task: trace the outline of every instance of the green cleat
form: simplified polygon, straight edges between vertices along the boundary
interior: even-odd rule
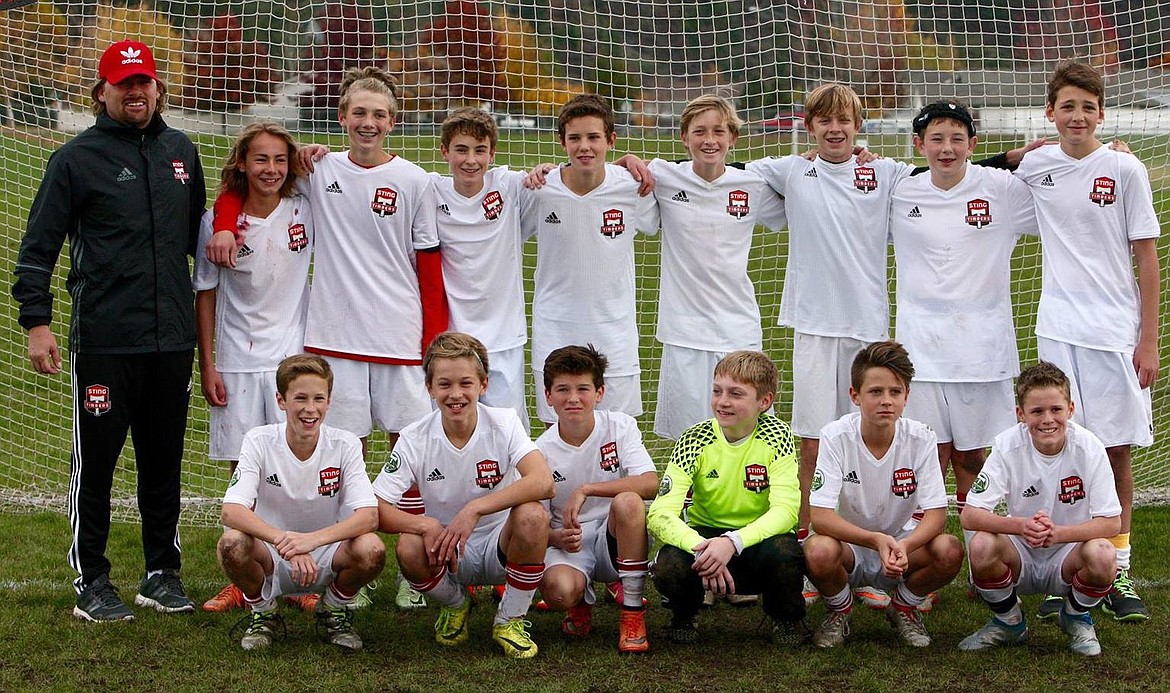
[[[463,603],[454,607],[443,605],[434,626],[436,641],[445,646],[454,646],[466,641],[468,637],[467,622],[472,606],[472,600],[464,595]]]
[[[345,607],[331,608],[322,599],[317,604],[315,614],[318,631],[324,630],[328,642],[350,652],[354,652],[362,649],[363,644],[353,627],[353,612]]]
[[[1115,620],[1128,622],[1148,620],[1150,616],[1147,608],[1134,589],[1132,581],[1127,570],[1119,570],[1111,590],[1102,601],[1102,607],[1105,612],[1113,616]]]
[[[518,618],[509,620],[502,624],[494,625],[492,631],[493,639],[501,646],[508,657],[520,659],[534,658],[538,651],[538,647],[532,640],[527,630],[532,624],[528,621]]]

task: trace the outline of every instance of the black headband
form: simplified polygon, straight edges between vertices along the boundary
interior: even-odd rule
[[[947,118],[960,122],[967,127],[969,136],[974,137],[977,132],[970,112],[962,105],[951,102],[934,102],[922,108],[912,121],[912,129],[915,134],[920,136],[930,122],[937,118]]]

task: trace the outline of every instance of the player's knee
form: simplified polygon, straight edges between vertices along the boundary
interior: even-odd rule
[[[355,561],[356,567],[363,572],[377,574],[381,572],[385,565],[386,553],[385,546],[381,538],[373,532],[358,536],[354,539],[351,548]]]
[[[421,536],[410,534],[400,534],[395,549],[395,555],[400,567],[408,566],[413,567],[426,564],[427,560],[425,544]]]
[[[822,575],[835,570],[840,563],[840,557],[841,553],[840,544],[837,540],[821,535],[813,535],[806,540],[803,547],[803,552],[808,572],[813,575]]]
[[[250,559],[254,541],[251,536],[234,529],[227,529],[217,542],[217,554],[223,566],[240,566]]]
[[[955,575],[960,568],[964,557],[963,548],[957,537],[944,533],[935,538],[931,543],[931,549],[935,563],[947,572]]]
[[[638,494],[631,492],[623,492],[614,497],[611,503],[611,516],[624,527],[638,525],[645,526],[646,516],[645,502]]]
[[[1109,540],[1100,538],[1087,541],[1081,547],[1082,560],[1085,566],[1093,575],[1102,576],[1111,581],[1116,572],[1116,549]]]
[[[973,569],[989,564],[995,560],[998,547],[999,536],[995,534],[986,532],[975,532],[968,541],[967,549],[969,560]]]
[[[554,567],[546,572],[540,587],[541,596],[552,610],[564,611],[580,602],[583,596],[583,585],[578,585],[572,570],[558,570]]]
[[[540,537],[547,539],[549,524],[549,514],[542,504],[535,502],[527,502],[514,507],[511,512],[509,520],[512,525],[513,536],[520,536],[527,540],[540,541]]]

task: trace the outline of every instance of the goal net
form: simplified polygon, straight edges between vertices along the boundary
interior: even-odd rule
[[[741,161],[806,150],[801,104],[809,89],[827,80],[847,82],[862,95],[867,119],[859,139],[880,155],[918,161],[909,137],[909,118],[922,103],[941,97],[960,98],[977,112],[982,153],[994,153],[1055,131],[1043,116],[1044,84],[1056,62],[1076,56],[1105,73],[1108,91],[1103,138],[1121,137],[1149,169],[1160,220],[1170,222],[1170,201],[1165,193],[1170,135],[1170,4],[1129,0],[745,0],[666,3],[637,0],[550,2],[543,0],[173,1],[0,2],[0,261],[12,269],[32,199],[50,153],[93,121],[88,100],[101,50],[118,39],[135,38],[151,45],[171,95],[166,120],[197,141],[212,190],[229,145],[241,125],[258,118],[278,119],[302,139],[345,148],[336,120],[336,86],[346,68],[376,64],[388,68],[403,85],[402,111],[390,147],[428,169],[442,171],[437,126],[451,108],[476,104],[495,113],[502,130],[497,163],[523,168],[560,158],[554,127],[557,107],[577,93],[596,92],[611,100],[619,119],[618,152],[675,159],[685,157],[677,132],[681,106],[698,95],[715,92],[732,98],[748,124],[732,156]],[[70,428],[68,377],[35,375],[28,366],[26,341],[11,297],[0,303],[0,389],[7,401],[0,423],[0,508],[63,508],[69,476]],[[752,252],[752,272],[763,314],[765,346],[785,374],[776,413],[790,416],[790,331],[776,326],[786,253],[785,234],[759,234]],[[228,474],[223,464],[207,461],[207,411],[196,376],[185,461],[185,523],[214,523]],[[659,270],[656,239],[637,247],[646,440],[662,465],[671,446],[650,434],[660,349],[653,339]],[[1023,363],[1035,360],[1034,318],[1039,288],[1039,243],[1027,239],[1017,248],[1013,273],[1019,346]],[[1170,484],[1170,469],[1159,463],[1170,451],[1165,374],[1154,392],[1157,443],[1134,453],[1139,492],[1155,496]],[[117,472],[114,503],[120,516],[134,516],[134,460],[128,450]],[[53,330],[64,347],[69,301],[63,285],[68,256],[62,255],[54,285],[56,312]],[[373,439],[371,472],[385,455],[385,442]]]

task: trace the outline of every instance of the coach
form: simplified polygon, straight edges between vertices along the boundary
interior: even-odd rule
[[[131,430],[138,476],[137,489],[146,570],[134,603],[167,612],[194,610],[179,578],[180,472],[189,403],[195,333],[193,294],[187,257],[194,252],[205,199],[204,175],[196,148],[185,134],[166,125],[159,114],[165,108],[166,94],[149,47],[135,41],[120,41],[107,48],[99,63],[99,80],[91,91],[96,123],[52,154],[32,207],[15,269],[13,295],[20,307],[19,324],[28,331],[29,356],[33,370],[45,374],[60,373],[62,359],[51,327],[53,297],[49,286],[64,240],[68,238],[71,264],[66,285],[73,302],[68,339],[73,400],[72,455],[68,510],[73,536],[68,563],[78,572],[75,616],[90,621],[131,620],[133,615],[109,580],[110,564],[105,554],[110,524],[111,486],[116,463]]]

